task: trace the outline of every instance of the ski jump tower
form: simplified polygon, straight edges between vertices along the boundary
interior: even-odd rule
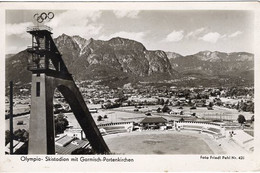
[[[52,35],[51,28],[44,25],[38,26],[40,25],[27,28],[27,32],[32,35],[32,45],[27,50],[31,55],[28,59],[28,69],[32,72],[31,95],[31,109],[29,131],[29,143],[28,154],[55,154],[55,128],[53,110],[53,102],[54,92],[56,88],[60,91],[70,106],[77,120],[84,132],[93,149],[100,154],[106,154],[110,152],[91,115],[80,92],[66,66],[59,51],[56,46],[51,36]]]

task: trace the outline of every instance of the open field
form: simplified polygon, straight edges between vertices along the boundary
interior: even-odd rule
[[[161,116],[168,120],[168,121],[173,120],[178,120],[183,116],[176,116],[166,113],[158,113],[151,110],[155,110],[159,107],[163,107],[160,105],[144,106],[144,108],[140,108],[139,111],[133,111],[136,109],[134,106],[122,107],[110,109],[100,109],[100,106],[96,105],[88,104],[89,109],[90,108],[98,108],[98,112],[96,113],[92,113],[92,116],[97,125],[102,124],[104,124],[114,122],[131,122],[133,121],[138,123],[139,122],[144,118],[146,117],[145,113],[147,112],[151,112],[152,116]],[[251,113],[247,112],[238,112],[237,110],[214,106],[214,110],[209,110],[208,111],[206,107],[197,107],[197,109],[190,110],[190,107],[183,107],[184,117],[185,121],[194,121],[198,120],[201,121],[204,119],[198,119],[193,116],[190,115],[195,112],[197,117],[203,118],[212,120],[215,119],[223,119],[227,118],[229,120],[237,121],[237,118],[239,114],[243,114],[246,118],[246,119],[250,119],[252,115]],[[66,113],[68,120],[69,121],[71,126],[78,128],[79,126],[73,114],[74,113]],[[104,118],[100,121],[97,121],[98,116],[100,116],[104,117],[106,114],[108,118]],[[169,106],[170,109],[174,110],[178,108],[179,107],[175,107]]]
[[[179,132],[169,130],[171,131],[148,131],[125,133],[106,135],[104,138],[112,152],[118,154],[226,154],[224,153],[231,154],[246,153],[243,149],[233,142],[226,138],[216,140],[205,134],[198,134],[198,132],[183,131]],[[114,108],[115,109],[99,109],[101,105],[95,105],[89,104],[88,108],[98,108],[98,113],[92,113],[92,116],[97,125],[115,122],[139,122],[146,117],[145,112],[154,110],[161,106],[159,105],[149,106],[139,109],[139,111],[134,111],[135,107],[134,106]],[[193,111],[197,114],[202,114],[205,112],[219,113],[217,112],[229,113],[231,112],[236,122],[236,119],[238,114],[237,110],[235,110],[219,107],[214,107],[214,110],[208,110],[200,107],[194,110],[190,110],[189,107],[182,107],[186,115]],[[29,114],[21,116],[14,117],[14,130],[21,129],[29,130]],[[73,113],[64,113],[69,122],[69,126],[73,126],[73,128],[80,128],[80,127]],[[161,116],[168,120],[179,120],[181,116],[174,116],[167,113],[162,113],[152,112],[152,116]],[[9,129],[9,119],[5,119],[5,125],[6,129]],[[105,114],[109,118],[103,118],[102,121],[97,121],[97,117],[100,116],[104,117]],[[191,116],[188,119],[185,115],[185,120],[188,121],[196,118]],[[248,132],[252,136],[253,130],[249,129]],[[23,121],[24,124],[18,125],[18,121]],[[177,107],[170,107],[171,109],[175,109]],[[19,103],[18,106],[15,108],[20,108]]]
[[[92,116],[97,125],[102,124],[104,124],[114,122],[133,122],[131,121],[137,122],[141,121],[147,115],[133,112],[113,111],[112,109],[109,110],[98,110],[98,113],[92,113]],[[72,127],[77,128],[79,127],[79,125],[73,113],[65,113],[69,122],[70,126],[74,126]],[[98,116],[100,116],[104,117],[104,115],[107,115],[108,118],[103,118],[102,121],[97,121]]]
[[[205,134],[201,134],[190,132],[163,131],[144,131],[142,132],[138,132],[118,134],[104,136],[104,139],[112,152],[118,154],[225,154],[225,152],[218,144],[218,143]]]
[[[99,105],[90,104],[86,105],[90,108],[97,108],[99,113],[92,113],[92,116],[95,121],[97,125],[102,124],[114,122],[132,122],[130,121],[138,122],[142,120],[142,119],[146,117],[145,112],[152,112],[151,114],[154,116],[161,116],[165,118],[169,121],[170,120],[179,120],[181,116],[174,116],[167,113],[159,113],[151,111],[163,106],[160,105],[144,106],[144,108],[140,108],[139,111],[134,111],[135,107],[134,106],[114,108],[115,109],[99,109],[102,107]],[[197,107],[197,109],[190,110],[190,107],[183,107],[184,116],[186,121],[192,121],[197,118],[189,115],[195,112],[197,117],[203,117],[207,116],[210,119],[215,118],[220,119],[225,117],[230,119],[236,121],[238,115],[243,114],[247,119],[251,119],[252,113],[246,112],[238,112],[237,110],[214,106],[214,110],[208,110],[204,107]],[[24,116],[14,117],[14,129],[28,129],[29,121],[29,114]],[[25,111],[29,109],[28,105],[20,104],[18,102],[14,108],[14,113],[20,113]],[[77,122],[73,113],[65,113],[70,123],[70,126],[74,126],[75,128],[79,127]],[[103,118],[102,121],[96,121],[99,115],[104,117],[106,114],[108,118],[105,119]],[[9,120],[5,120],[6,129],[9,129]],[[17,125],[17,121],[24,121],[25,125]],[[170,109],[175,110],[179,107],[169,106]]]
[[[173,106],[169,106],[170,109],[176,111],[176,110],[181,111],[179,110],[183,111],[183,115],[185,116],[189,116],[194,113],[199,117],[201,118],[210,119],[220,119],[236,121],[238,117],[239,113],[240,114],[244,115],[246,119],[250,119],[251,118],[253,114],[249,112],[239,112],[239,111],[235,109],[231,109],[223,107],[215,106],[214,105],[213,110],[208,110],[207,107],[197,107],[196,109],[192,109],[192,111],[189,106],[185,106],[181,107],[184,109],[177,109],[180,107]],[[160,108],[164,107],[160,105],[153,105],[151,106],[146,106],[143,108],[139,109],[138,113],[152,112],[152,110],[155,110],[160,107]],[[113,109],[114,110],[128,112],[134,112],[135,107],[134,106],[131,106],[127,107],[121,107]],[[166,115],[167,116],[173,116],[166,113],[151,113],[153,114],[162,116]]]

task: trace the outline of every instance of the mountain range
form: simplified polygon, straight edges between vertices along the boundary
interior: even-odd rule
[[[254,83],[254,55],[246,52],[235,52],[231,53],[203,51],[193,55],[183,56],[173,52],[165,52],[161,50],[147,50],[142,43],[133,40],[117,37],[106,41],[90,39],[85,39],[79,36],[70,36],[63,34],[53,40],[61,53],[64,61],[70,72],[74,76],[75,80],[93,80],[105,85],[112,87],[117,87],[127,83],[135,83],[141,81],[156,83],[166,81],[175,81],[174,85],[178,83],[181,85],[219,85],[234,83],[234,85],[240,84],[251,85]],[[27,83],[31,82],[31,73],[26,69],[27,65],[27,57],[31,55],[25,50],[13,55],[7,55],[6,62],[6,82],[12,80],[16,82]]]

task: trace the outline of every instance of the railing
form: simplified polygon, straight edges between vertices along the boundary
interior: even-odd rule
[[[114,123],[100,124],[97,126],[101,127],[106,126],[119,125],[130,124],[134,122],[118,122]]]
[[[27,69],[30,70],[44,70],[48,69],[46,68],[44,63],[40,63],[38,66],[35,64],[27,64]]]
[[[208,122],[201,122],[197,121],[199,122],[193,121],[175,121],[176,123],[185,124],[189,123],[190,124],[200,124],[211,125],[220,126],[222,125],[214,123]]]
[[[49,51],[50,51],[50,48],[46,47],[44,46],[46,45],[41,44],[43,45],[35,46],[27,46],[27,51],[31,52],[38,51],[46,51],[44,50]]]
[[[52,28],[45,25],[40,25],[42,26],[33,26],[27,27],[27,31],[33,31],[46,30],[50,32],[52,31]]]

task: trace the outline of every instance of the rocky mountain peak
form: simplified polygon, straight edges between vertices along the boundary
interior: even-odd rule
[[[80,47],[77,43],[73,38],[74,37],[71,37],[65,34],[61,34],[63,35],[59,36],[55,39],[54,40],[55,43],[58,48],[64,47],[68,47],[70,49],[75,49],[79,50],[80,48]],[[62,51],[61,49],[60,51]]]
[[[228,53],[216,51],[202,51],[200,52],[199,52],[192,57],[194,57],[202,61],[219,62],[224,61],[222,62],[239,61],[252,61],[253,56],[254,55],[249,53],[243,52],[238,52]]]
[[[160,50],[154,51],[150,51],[145,48],[142,43],[132,40],[124,38],[118,37],[113,38],[107,41],[97,40],[92,39],[92,38],[88,40],[79,36],[73,36],[71,37],[64,34],[60,36],[56,39],[56,43],[58,48],[62,54],[64,60],[67,65],[70,72],[77,75],[81,78],[85,78],[82,73],[85,69],[89,74],[93,74],[96,78],[103,78],[111,72],[111,67],[115,71],[115,75],[118,75],[118,73],[123,73],[127,76],[140,76],[144,77],[152,75],[156,73],[167,73],[168,76],[174,74],[169,61],[165,52]],[[98,72],[94,68],[94,66],[103,70]],[[90,72],[89,69],[93,69]]]
[[[80,35],[75,35],[77,36],[72,36],[72,39],[77,43],[81,50],[83,50],[93,39],[92,38],[88,40],[79,36]]]
[[[183,56],[177,53],[173,52],[166,52],[167,56],[169,60],[172,59],[180,58],[183,57]]]
[[[143,45],[142,43],[132,40],[124,38],[118,37],[114,37],[116,38],[113,38],[109,40],[108,41],[109,45],[114,47],[119,50],[119,49],[130,50],[141,51],[145,51],[146,49]]]
[[[106,41],[83,38],[77,35],[75,36],[70,36],[63,34],[53,40],[61,53],[64,61],[70,72],[74,76],[76,80],[96,80],[115,85],[130,83],[134,81],[146,81],[155,82],[176,79],[176,76],[185,75],[191,75],[196,74],[197,76],[212,77],[221,75],[238,76],[244,75],[244,79],[249,79],[252,81],[249,75],[251,75],[254,68],[254,55],[249,53],[243,52],[226,53],[217,51],[213,52],[209,51],[202,51],[196,54],[187,56],[183,56],[174,52],[165,52],[161,50],[147,50],[142,43],[132,40],[120,37],[116,37]],[[27,51],[23,51],[6,59],[6,81],[12,79],[23,82],[27,82],[30,81],[30,72],[26,70],[28,53]]]

